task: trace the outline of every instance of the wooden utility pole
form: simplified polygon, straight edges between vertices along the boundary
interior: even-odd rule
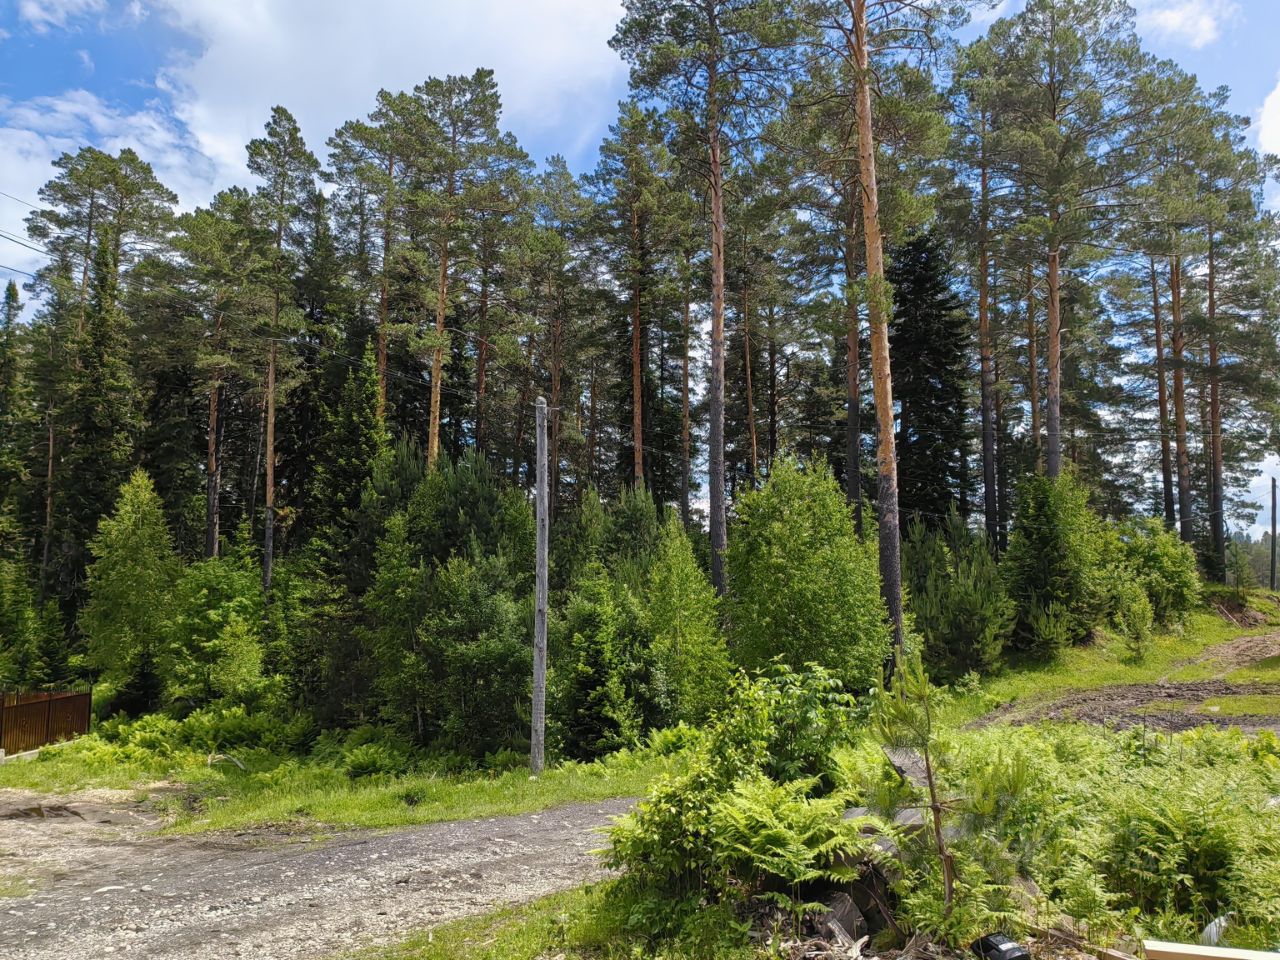
[[[1277,587],[1277,481],[1274,476],[1271,481],[1271,539],[1270,570],[1270,590],[1275,591]]]
[[[534,776],[542,773],[544,763],[548,582],[548,520],[549,512],[547,448],[547,402],[540,396],[536,402],[536,585],[531,747],[531,766]]]

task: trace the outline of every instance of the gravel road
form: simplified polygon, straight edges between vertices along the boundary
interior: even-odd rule
[[[0,955],[13,960],[64,960],[67,956],[197,960],[248,957],[270,960],[321,958],[367,944],[392,941],[411,930],[579,885],[604,874],[591,852],[603,844],[595,830],[629,808],[631,801],[617,800],[570,806],[515,817],[442,823],[387,832],[360,831],[321,839],[256,832],[202,837],[157,837],[158,818],[123,792],[93,791],[60,798],[0,789],[0,877],[23,878],[34,892],[0,899]]]

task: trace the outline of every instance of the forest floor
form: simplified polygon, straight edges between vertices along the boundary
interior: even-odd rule
[[[447,822],[386,832],[354,831],[324,838],[263,828],[197,837],[156,834],[163,821],[153,804],[136,800],[131,792],[99,789],[63,796],[0,789],[0,864],[16,870],[0,908],[0,952],[17,960],[59,960],[67,956],[200,960],[233,957],[285,960],[324,957],[372,943],[397,941],[413,930],[545,896],[596,879],[604,873],[591,852],[603,842],[595,831],[631,805],[629,800],[608,800],[511,817]]]

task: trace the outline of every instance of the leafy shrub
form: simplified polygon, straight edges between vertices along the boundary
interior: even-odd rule
[[[1172,625],[1194,609],[1199,599],[1200,583],[1195,554],[1190,545],[1183,543],[1174,531],[1166,529],[1162,522],[1155,518],[1122,526],[1119,532],[1124,565],[1129,569],[1147,594],[1156,624],[1165,627]]]
[[[1088,639],[1105,610],[1101,594],[1102,560],[1098,550],[1102,527],[1088,505],[1086,490],[1068,473],[1054,479],[1036,475],[1025,479],[1020,490],[1009,547],[1002,562],[1002,572],[1016,606],[1015,645],[1033,655],[1046,658],[1056,655],[1064,638],[1068,643],[1081,643]]]
[[[790,882],[809,871],[834,871],[841,852],[850,853],[860,840],[838,825],[838,812],[848,800],[837,795],[838,764],[834,751],[853,724],[854,703],[831,674],[817,667],[798,673],[779,663],[758,679],[736,678],[725,710],[717,715],[693,746],[684,769],[662,776],[633,813],[619,819],[610,830],[609,864],[626,869],[630,879],[659,902],[699,894],[705,885],[715,897],[729,896],[745,882],[755,886],[769,877]],[[668,929],[679,913],[670,909],[647,913],[651,926]],[[752,839],[746,835],[768,822],[771,830]],[[832,821],[822,828],[814,823],[814,816]],[[735,824],[725,838],[716,833]],[[829,803],[814,803],[823,796],[832,798]],[[776,858],[792,856],[786,864]]]
[[[875,542],[860,542],[855,535],[849,505],[824,462],[818,461],[804,466],[791,459],[778,461],[763,489],[742,495],[737,504],[738,519],[730,534],[727,554],[733,655],[745,668],[760,669],[778,657],[796,670],[811,662],[823,665],[852,690],[869,690],[880,677],[890,640],[881,594]]]
[[[986,674],[998,667],[1014,623],[1014,611],[984,532],[972,532],[954,509],[940,530],[929,529],[917,518],[911,522],[903,548],[903,563],[909,603],[917,630],[924,639],[923,656],[932,676],[944,680],[954,680],[971,672]]]

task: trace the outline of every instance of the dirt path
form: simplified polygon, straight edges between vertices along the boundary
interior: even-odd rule
[[[384,833],[360,831],[322,841],[257,832],[201,838],[155,836],[156,817],[124,794],[98,791],[61,798],[0,789],[0,877],[24,877],[33,883],[34,894],[0,899],[0,955],[17,960],[64,960],[66,956],[199,960],[247,957],[269,960],[317,958],[369,943],[390,941],[411,930],[581,884],[603,874],[591,852],[603,843],[594,830],[631,806],[625,799],[573,806],[523,816],[436,824]]]
[[[1124,685],[1070,692],[1042,702],[1008,704],[981,718],[975,725],[984,726],[998,722],[1022,724],[1043,720],[1078,721],[1124,728],[1143,726],[1165,732],[1178,732],[1204,725],[1233,726],[1249,731],[1268,729],[1280,732],[1280,716],[1222,715],[1198,708],[1209,698],[1243,695],[1280,695],[1280,683],[1234,683],[1219,679],[1205,680]]]

